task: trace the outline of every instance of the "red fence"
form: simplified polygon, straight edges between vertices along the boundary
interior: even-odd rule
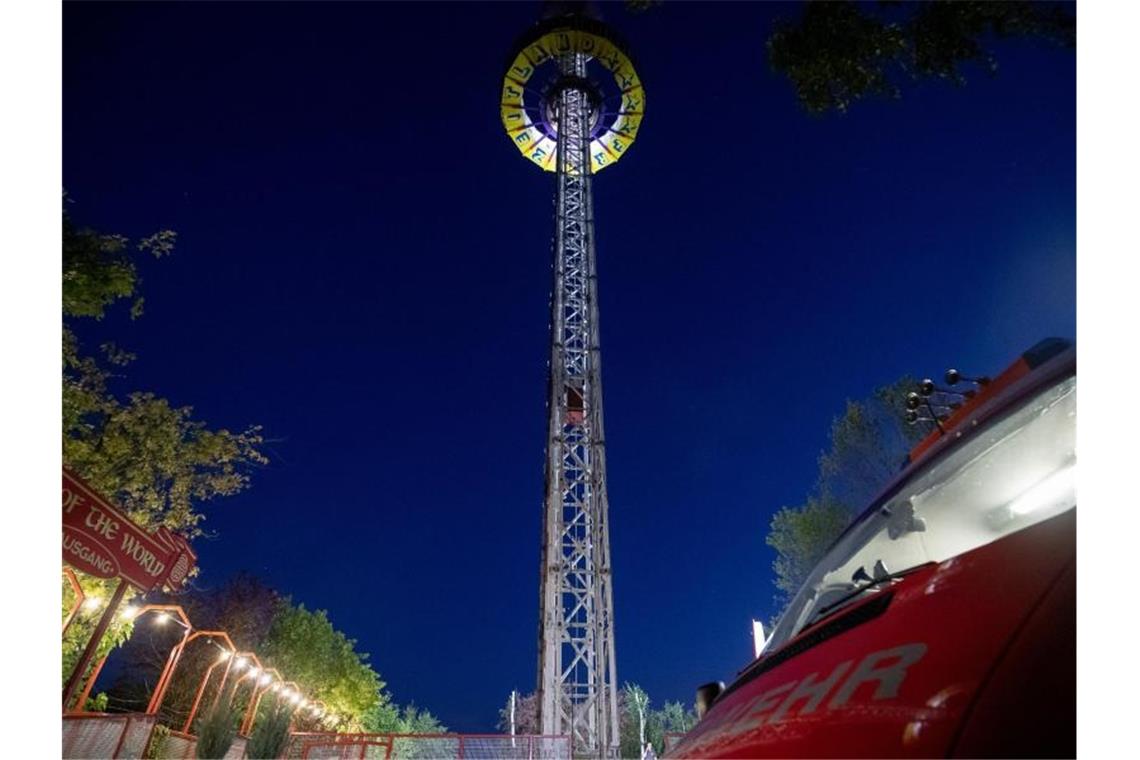
[[[137,760],[143,757],[153,737],[156,744],[151,753],[166,760],[183,760],[195,757],[196,736],[176,731],[154,736],[153,729],[156,723],[156,716],[139,713],[109,714],[95,713],[63,714],[62,759],[67,760],[87,760],[91,758]],[[240,760],[245,757],[246,737],[238,735],[226,755],[224,760]]]
[[[137,713],[111,714],[91,713],[64,715],[62,726],[62,756],[65,760],[85,758],[141,758],[149,741],[157,716]]]
[[[550,736],[487,734],[366,734],[294,733],[283,757],[300,760],[418,760],[571,760],[570,740],[568,736]]]
[[[156,745],[152,750],[153,755],[164,760],[189,760],[195,757],[197,736],[173,730],[159,738],[155,739]],[[232,743],[223,760],[240,760],[245,757],[246,738],[238,734]]]

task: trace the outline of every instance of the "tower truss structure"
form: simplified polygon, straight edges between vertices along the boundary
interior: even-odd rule
[[[613,603],[600,365],[598,293],[591,185],[592,175],[619,160],[636,138],[644,108],[644,90],[624,47],[602,23],[575,14],[545,20],[520,41],[512,55],[503,84],[501,114],[507,133],[523,155],[555,176],[555,225],[545,491],[540,588],[538,675],[539,719],[542,733],[571,735],[576,755],[615,757],[619,744]]]

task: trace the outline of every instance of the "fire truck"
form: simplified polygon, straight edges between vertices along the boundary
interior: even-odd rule
[[[1035,345],[997,377],[969,379],[950,369],[943,388],[928,380],[908,401],[910,419],[927,419],[932,432],[912,450],[902,471],[830,547],[788,605],[760,653],[729,686],[715,682],[697,690],[698,724],[664,755],[675,758],[903,757],[1074,757],[1076,753],[1076,500],[1075,495],[1076,347],[1056,338]]]

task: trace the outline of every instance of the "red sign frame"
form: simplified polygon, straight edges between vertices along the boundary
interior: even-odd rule
[[[184,583],[196,561],[196,556],[185,539],[162,527],[152,533],[144,530],[79,478],[64,468],[62,499],[63,562],[87,574],[101,578],[120,578],[141,591],[149,591],[164,585],[176,589]]]

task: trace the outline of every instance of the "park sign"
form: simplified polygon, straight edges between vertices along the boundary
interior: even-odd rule
[[[62,494],[63,562],[83,572],[103,579],[120,578],[143,592],[166,586],[173,590],[179,588],[186,580],[196,560],[196,556],[184,538],[162,527],[153,532],[145,531],[76,476],[64,468]]]

